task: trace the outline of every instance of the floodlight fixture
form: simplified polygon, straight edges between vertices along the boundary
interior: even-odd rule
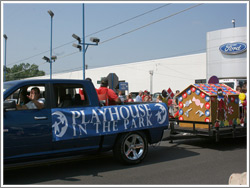
[[[54,13],[50,10],[48,10],[48,12],[52,18],[54,15]]]
[[[50,59],[48,57],[45,56],[41,59],[43,59],[47,62],[50,62]]]
[[[5,33],[3,36],[5,39],[6,41],[8,38],[6,34]]]
[[[80,52],[82,50],[82,46],[74,43],[73,44],[72,46],[79,49]]]
[[[72,37],[76,39],[80,44],[81,42],[81,38],[75,34],[72,34]]]
[[[95,42],[97,45],[100,41],[100,39],[95,37],[91,37],[90,40],[91,42]]]
[[[232,19],[233,26],[235,29],[235,19]]]
[[[57,56],[51,56],[51,60],[55,61],[57,58]]]

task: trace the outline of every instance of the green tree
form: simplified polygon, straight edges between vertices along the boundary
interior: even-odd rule
[[[15,65],[11,68],[6,67],[6,81],[17,80],[26,78],[30,77],[41,76],[45,75],[45,72],[38,69],[38,65],[33,64],[31,65],[28,63],[22,63],[18,65]]]

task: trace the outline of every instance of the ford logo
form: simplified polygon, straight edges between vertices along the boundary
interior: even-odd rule
[[[233,55],[242,53],[246,51],[247,47],[246,43],[238,42],[234,42],[236,43],[227,43],[220,46],[219,48],[222,53],[225,54]]]

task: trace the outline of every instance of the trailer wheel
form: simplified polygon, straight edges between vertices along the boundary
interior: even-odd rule
[[[126,164],[137,164],[141,162],[145,157],[148,151],[148,142],[147,138],[145,134],[141,132],[129,132],[131,133],[126,133],[121,135],[118,139],[113,150],[114,156],[119,162]]]

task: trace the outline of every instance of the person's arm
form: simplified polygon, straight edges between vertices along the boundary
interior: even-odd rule
[[[44,108],[44,104],[41,100],[40,102],[37,100],[33,99],[32,102],[34,103],[37,108],[37,109],[41,109]]]
[[[34,103],[34,104],[37,108],[38,109],[42,109],[44,106],[44,102],[40,100],[39,102],[39,98],[39,95],[38,97],[34,95],[36,94],[32,93],[29,93],[31,94],[26,96]],[[36,98],[37,98],[38,98],[37,100]]]
[[[121,100],[120,99],[112,89],[110,89],[109,88],[108,93],[109,98],[113,100],[113,102],[114,100],[116,104],[121,104]]]
[[[28,109],[26,105],[23,105],[17,104],[16,107],[17,110],[23,110]]]
[[[118,96],[115,100],[116,104],[121,104],[121,101],[119,97]]]

